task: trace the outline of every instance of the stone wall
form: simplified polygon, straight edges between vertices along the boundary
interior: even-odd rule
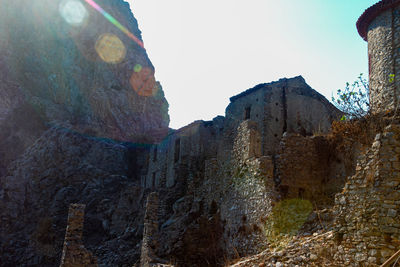
[[[95,257],[88,251],[84,247],[82,239],[83,228],[84,218],[84,213],[85,205],[79,204],[71,204],[69,208],[68,223],[65,236],[64,245],[60,267],[97,267],[97,261]]]
[[[326,134],[330,131],[332,122],[340,118],[342,113],[335,107],[324,97],[315,90],[310,87],[301,76],[291,79],[287,79],[287,85],[285,95],[285,104],[287,107],[287,115],[286,120],[287,128],[285,132],[292,133],[298,133],[302,135]]]
[[[339,117],[340,112],[320,94],[307,85],[302,77],[300,76],[290,79],[282,79],[276,82],[265,84],[261,84],[238,95],[231,98],[231,102],[226,110],[226,116],[225,131],[227,135],[231,132],[235,132],[239,124],[246,119],[250,119],[257,123],[262,139],[262,151],[263,155],[270,155],[276,153],[281,139],[284,132],[297,133],[304,135],[311,135],[315,133],[327,133],[333,120]],[[233,141],[234,136],[230,133],[230,137]]]
[[[339,162],[335,151],[325,136],[304,137],[298,134],[284,134],[281,143],[276,165],[278,190],[279,190],[281,198],[303,198],[309,200],[315,205],[333,205],[334,194],[338,192],[343,188],[345,175],[344,162]]]
[[[237,163],[244,163],[247,159],[261,157],[261,135],[257,127],[257,123],[253,121],[247,120],[242,122],[239,126],[237,130],[237,134],[234,143],[234,149],[233,151],[234,157]]]
[[[400,178],[400,128],[397,124],[387,127],[384,132],[377,134],[374,142],[371,147],[367,149],[365,153],[361,153],[357,161],[356,174],[348,179],[342,192],[336,196],[336,225],[337,239],[339,247],[339,251],[335,256],[337,260],[347,265],[357,266],[361,265],[374,266],[382,263],[400,248],[400,209],[400,196],[399,192]]]
[[[178,181],[185,182],[188,176],[188,171],[192,168],[199,168],[203,173],[204,167],[204,160],[217,157],[217,144],[222,131],[223,117],[218,117],[211,122],[197,121],[191,124],[171,133],[159,144],[153,146],[149,161],[149,167],[147,175],[142,178],[142,185],[148,188],[170,188],[176,185]]]
[[[266,239],[263,220],[271,212],[272,204],[276,198],[274,180],[274,164],[271,156],[262,156],[261,151],[261,136],[257,123],[251,120],[246,120],[240,123],[236,131],[236,135],[232,152],[233,156],[229,164],[223,167],[230,171],[227,173],[222,173],[225,183],[224,187],[226,194],[222,193],[222,197],[220,202],[221,216],[225,223],[225,241],[228,245],[227,250],[230,251],[232,256],[234,251],[242,255],[256,253],[266,244]]]

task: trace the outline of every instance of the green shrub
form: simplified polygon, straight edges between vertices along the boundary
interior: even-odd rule
[[[362,72],[357,79],[351,84],[346,82],[346,87],[343,89],[338,89],[336,93],[336,97],[332,96],[332,100],[336,107],[341,110],[344,114],[340,120],[342,121],[344,120],[356,118],[361,118],[369,114],[370,110],[369,95],[369,83],[367,79],[363,77]],[[389,82],[394,82],[394,75],[389,77]]]

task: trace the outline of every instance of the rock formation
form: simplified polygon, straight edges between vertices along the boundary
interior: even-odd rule
[[[87,2],[72,0],[16,1],[1,0],[0,23],[8,26],[0,28],[0,168],[3,175],[8,164],[19,155],[38,138],[42,132],[52,126],[60,126],[93,136],[133,142],[150,143],[161,140],[167,133],[169,124],[168,105],[160,85],[154,78],[154,69],[144,49],[108,20]],[[116,19],[141,41],[141,34],[127,2],[122,1],[99,0],[95,2]]]
[[[55,266],[59,264],[67,219],[68,204],[79,202],[86,205],[86,217],[83,236],[84,246],[97,255],[101,263],[108,263],[102,259],[107,258],[109,262],[128,261],[134,262],[139,256],[140,249],[135,247],[140,242],[142,235],[141,221],[144,215],[141,206],[140,170],[146,169],[140,163],[146,159],[146,150],[142,147],[82,135],[63,128],[52,128],[47,131],[17,160],[10,167],[7,175],[0,179],[0,200],[1,217],[0,234],[2,242],[0,247],[1,263],[7,266],[14,265],[19,266],[26,265]]]
[[[143,47],[140,31],[127,2],[120,0],[79,1],[75,0],[11,1],[0,0],[0,23],[8,27],[0,27],[0,248],[0,266],[58,266],[60,262],[64,231],[66,226],[68,205],[73,202],[86,204],[87,216],[83,236],[84,245],[96,254],[102,263],[110,266],[126,262],[133,262],[141,256],[137,247],[142,237],[141,221],[145,215],[141,209],[143,192],[139,184],[141,175],[146,172],[148,144],[162,140],[167,133],[169,124],[168,107],[161,86],[154,78],[154,69]]]

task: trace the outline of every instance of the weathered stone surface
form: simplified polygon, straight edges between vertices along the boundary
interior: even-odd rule
[[[154,68],[148,58],[145,50],[140,46],[141,34],[127,2],[120,0],[95,0],[99,5],[139,39],[135,42],[84,1],[65,0],[23,1],[0,1],[0,43],[0,266],[58,266],[61,257],[62,245],[69,203],[84,203],[87,207],[83,244],[96,255],[100,264],[107,266],[131,265],[140,258],[140,241],[142,237],[143,203],[144,190],[140,186],[140,177],[147,173],[148,146],[124,142],[151,143],[158,142],[164,138],[168,130],[168,106],[161,87],[154,77]]]
[[[373,144],[359,160],[357,165],[361,167],[354,176],[348,178],[343,192],[336,196],[336,220],[335,229],[340,237],[340,243],[344,248],[344,253],[339,253],[335,256],[338,261],[360,262],[365,264],[382,263],[396,251],[400,248],[396,240],[400,240],[400,226],[397,222],[400,218],[397,212],[400,202],[400,197],[397,193],[397,186],[393,186],[393,182],[397,181],[398,177],[394,172],[394,167],[398,161],[395,156],[397,155],[396,148],[400,146],[398,137],[400,133],[400,128],[396,125],[392,125],[384,132],[377,135]],[[367,255],[374,256],[374,259],[369,259]],[[349,250],[353,247],[357,249],[354,251]],[[382,164],[382,162],[388,162],[388,164]],[[387,248],[391,248],[389,252]]]
[[[240,123],[244,120],[249,119],[256,122],[262,138],[261,143],[263,155],[275,153],[279,145],[280,140],[284,132],[293,133],[299,133],[303,135],[311,135],[315,133],[328,133],[332,121],[340,116],[340,112],[328,101],[324,97],[307,85],[303,77],[299,76],[289,79],[280,79],[279,81],[266,84],[260,84],[238,95],[231,98],[231,102],[226,110],[226,115],[225,132],[235,131]],[[235,136],[231,136],[232,140]]]
[[[344,167],[344,162],[339,161],[340,156],[329,141],[326,136],[321,136],[305,137],[298,134],[285,134],[280,142],[279,153],[276,162],[277,182],[281,198],[302,198],[307,199],[315,203],[320,207],[333,204],[334,194],[340,192],[343,187],[347,172]],[[348,161],[351,159],[344,159]]]
[[[330,189],[330,204],[333,204],[333,194],[339,190],[344,177],[336,178],[337,173],[327,168],[330,155],[324,153],[324,138],[314,138],[301,136],[317,131],[325,132],[329,130],[331,120],[340,113],[320,95],[306,85],[301,76],[291,79],[283,79],[278,82],[259,86],[232,98],[225,117],[218,117],[209,122],[198,121],[171,133],[162,143],[153,147],[150,155],[148,172],[141,182],[143,186],[153,190],[160,190],[161,216],[161,236],[159,256],[163,258],[173,258],[179,263],[194,266],[203,266],[207,262],[216,265],[224,264],[217,255],[225,254],[228,258],[257,253],[267,245],[265,230],[265,221],[271,211],[274,202],[279,201],[279,190],[275,190],[279,182],[279,169],[292,171],[292,176],[282,171],[287,183],[309,183],[310,192],[318,191],[321,196],[321,183]],[[286,130],[300,134],[298,139],[293,138],[284,145],[280,141],[282,137],[285,123],[278,123],[276,136],[269,136],[265,129],[269,129],[277,123],[276,118],[283,118],[282,112],[287,112],[286,123]],[[310,115],[307,109],[302,109],[304,104],[318,107],[322,112],[318,115]],[[294,100],[293,105],[282,111],[285,102]],[[285,166],[285,161],[300,160],[292,165]],[[300,121],[311,116],[312,120],[304,124]],[[296,176],[296,172],[305,166],[310,166]],[[317,193],[314,197],[304,195],[310,199],[318,199]],[[293,153],[285,153],[294,150],[297,157],[292,157]],[[304,103],[297,102],[296,98],[303,99]],[[288,149],[282,153],[281,145]],[[337,168],[334,162],[332,169]],[[292,118],[296,112],[296,119]]]
[[[155,253],[157,249],[158,245],[158,221],[159,217],[158,210],[159,204],[158,193],[152,191],[147,198],[146,206],[146,210],[144,220],[143,238],[141,247],[141,251],[140,266],[143,267],[149,267],[159,262]]]
[[[84,213],[85,205],[79,204],[70,204],[69,209],[68,220],[64,243],[60,267],[97,267],[97,259],[90,252],[85,249],[82,241],[82,237],[84,220]]]
[[[35,1],[8,1],[2,0],[0,4],[0,24],[8,26],[0,29],[0,164],[1,174],[9,163],[24,151],[49,126],[61,126],[89,135],[127,141],[151,143],[160,141],[167,133],[169,120],[168,107],[161,86],[154,80],[154,68],[148,58],[145,50],[116,27],[86,2],[53,0]],[[98,4],[119,21],[141,41],[141,35],[137,23],[130,10],[128,3],[122,1],[98,0]],[[108,41],[119,40],[125,52],[119,62],[106,62],[100,53],[107,53],[110,58],[118,53],[110,43],[103,45],[103,51],[96,50],[101,44],[103,34],[113,37]],[[68,24],[79,19],[79,14],[71,14],[62,10],[66,5],[77,10],[81,6],[85,15],[81,24]],[[153,88],[150,94],[143,92],[149,86]]]
[[[143,204],[143,191],[140,187],[140,171],[146,168],[139,164],[146,155],[146,151],[139,147],[107,140],[84,136],[66,129],[52,128],[44,133],[9,169],[8,175],[0,178],[0,253],[0,266],[58,266],[60,261],[69,204],[78,202],[86,204],[86,216],[83,241],[86,247],[95,254],[101,264],[118,266],[122,262],[134,262],[140,258],[140,241],[142,236]]]
[[[378,3],[365,12],[359,19],[358,26],[368,43],[369,69],[370,97],[371,109],[372,113],[386,113],[395,111],[399,104],[400,72],[399,68],[400,64],[400,53],[397,48],[400,42],[400,12],[399,3],[395,1],[390,2],[385,0]]]
[[[394,56],[397,50],[392,46],[393,42],[392,30],[394,32],[392,22],[393,10],[388,10],[375,19],[369,26],[368,37],[368,50],[370,69],[370,94],[371,108],[372,112],[377,113],[394,110],[398,102],[397,97],[398,92],[397,85],[397,77],[395,82],[391,81],[391,75],[400,75],[393,68],[395,60]],[[396,77],[392,77],[393,80]]]

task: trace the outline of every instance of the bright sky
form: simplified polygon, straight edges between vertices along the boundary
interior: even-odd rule
[[[285,77],[303,76],[308,84],[330,100],[332,95],[338,89],[344,87],[346,82],[353,82],[361,72],[368,77],[367,43],[358,35],[355,24],[362,12],[379,0],[200,0],[128,0],[142,32],[146,50],[156,70],[156,77],[161,83],[170,106],[169,111],[171,120],[170,127],[176,129],[200,119],[209,120],[218,115],[224,115],[230,97],[260,83],[267,83]]]

